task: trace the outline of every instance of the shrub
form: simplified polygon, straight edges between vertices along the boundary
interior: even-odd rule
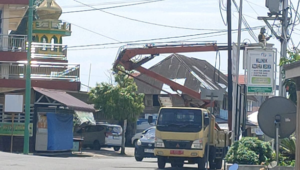
[[[272,159],[272,155],[273,151],[269,143],[256,139],[258,138],[252,137],[246,137],[239,140],[241,141],[236,141],[230,148],[225,158],[227,162],[231,163],[246,164],[255,165],[259,165],[265,162],[271,161]]]

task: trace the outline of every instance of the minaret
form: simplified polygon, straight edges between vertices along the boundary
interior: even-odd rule
[[[33,24],[33,28],[34,42],[39,43],[44,43],[43,45],[39,45],[35,50],[35,57],[45,58],[50,59],[48,58],[58,59],[63,60],[61,59],[66,59],[66,51],[62,44],[63,44],[62,37],[71,35],[71,26],[69,23],[63,22],[59,19],[62,13],[61,7],[53,0],[44,0],[36,10],[37,11],[38,19]]]

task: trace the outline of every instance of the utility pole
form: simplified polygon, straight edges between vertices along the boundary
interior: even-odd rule
[[[233,93],[235,99],[233,101],[233,111],[232,116],[233,120],[232,121],[232,134],[231,139],[232,137],[232,143],[237,140],[239,139],[239,132],[238,134],[240,127],[240,113],[242,113],[237,110],[237,103],[241,103],[237,101],[241,98],[238,97],[238,88],[239,70],[240,52],[241,37],[241,33],[242,21],[243,0],[240,0],[239,12],[238,29],[237,49],[237,54],[234,55],[237,55],[232,57],[235,57],[235,64],[234,62],[235,68],[235,73],[232,73],[235,75],[235,79],[233,85],[234,85],[233,89]]]
[[[288,2],[287,0],[283,0],[283,3],[282,8],[283,6],[282,13],[282,19],[283,17],[282,24],[282,28],[281,43],[281,58],[287,58],[287,42],[288,36],[287,38],[288,20]],[[286,91],[284,87],[283,86],[283,81],[281,71],[282,73],[282,67],[280,67],[280,76],[279,81],[280,79],[279,86],[279,90],[280,88],[279,95],[280,96],[286,97]]]
[[[233,90],[232,81],[232,58],[231,54],[232,46],[232,37],[231,30],[232,32],[231,17],[231,0],[227,0],[227,18],[228,36],[228,127],[230,132],[232,129],[232,94]]]
[[[23,152],[24,154],[28,154],[29,152],[29,132],[30,114],[31,95],[31,53],[32,35],[33,16],[33,0],[29,0],[28,19],[28,38],[27,36],[28,42],[27,56],[26,75],[26,83],[25,102],[25,120],[24,139],[24,145]]]
[[[281,42],[281,49],[280,58],[286,58],[287,56],[287,43],[289,38],[287,34],[288,34],[288,19],[289,21],[288,14],[288,9],[289,7],[288,0],[279,1],[267,0],[266,1],[266,7],[269,8],[270,12],[268,17],[258,17],[259,20],[263,20],[271,31],[274,36]],[[279,36],[273,28],[271,24],[268,21],[271,20],[280,20],[282,25],[282,32],[280,36]],[[279,72],[279,96],[280,96],[286,97],[286,91],[284,87],[283,88],[282,71],[282,67],[280,67]],[[282,7],[282,8],[279,7],[283,6]],[[273,16],[275,15],[276,17]]]

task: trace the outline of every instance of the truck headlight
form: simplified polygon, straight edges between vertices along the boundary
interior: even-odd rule
[[[135,143],[139,146],[142,144],[140,140],[139,140]]]
[[[197,139],[199,140],[195,140],[192,144],[191,148],[194,149],[203,149],[203,143],[202,139]]]
[[[155,138],[155,147],[160,148],[165,147],[164,144],[163,140],[158,138]]]

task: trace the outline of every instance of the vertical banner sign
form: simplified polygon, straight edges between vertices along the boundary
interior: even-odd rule
[[[274,68],[275,70],[274,52],[271,50],[249,50],[247,54],[248,56],[248,73],[247,90],[248,94],[257,94],[274,95]]]
[[[234,129],[236,128],[235,121],[236,123],[235,118],[237,113],[236,112],[236,106],[237,98],[236,100],[237,94],[237,88],[239,72],[239,57],[237,44],[233,43],[232,50],[232,78],[233,84],[232,82],[233,87],[232,96],[232,137],[232,141],[234,141],[235,137],[235,131]]]

